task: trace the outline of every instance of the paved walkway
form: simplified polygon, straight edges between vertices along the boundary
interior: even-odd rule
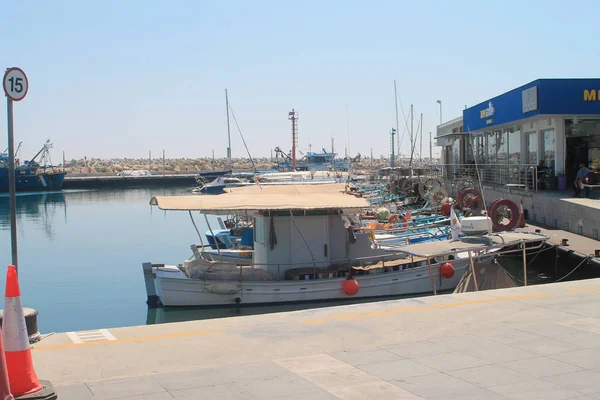
[[[433,399],[478,399],[577,400],[600,399],[600,279],[482,292],[371,303],[285,313],[113,329],[102,335],[94,333],[91,340],[82,333],[53,335],[37,344],[33,353],[36,370],[40,378],[52,380],[62,400],[115,399],[129,400],[204,399]]]

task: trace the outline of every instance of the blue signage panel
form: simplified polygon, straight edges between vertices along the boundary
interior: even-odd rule
[[[463,111],[464,131],[478,131],[498,125],[509,123],[541,114],[552,115],[600,115],[600,79],[540,79],[520,87],[476,105]]]
[[[588,115],[593,114],[600,115],[600,79],[543,79],[540,85],[540,108],[542,114],[555,114]]]
[[[539,85],[539,81],[535,81],[520,87],[476,105],[463,111],[463,115],[464,131],[476,131],[503,124],[540,114],[540,108],[538,107]]]

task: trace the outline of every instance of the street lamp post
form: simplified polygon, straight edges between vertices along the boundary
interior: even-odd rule
[[[439,103],[440,115],[440,125],[441,125],[443,120],[442,117],[442,104],[441,100],[437,100],[438,105]]]

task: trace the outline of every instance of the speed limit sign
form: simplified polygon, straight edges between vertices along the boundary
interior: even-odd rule
[[[3,85],[4,91],[7,97],[12,100],[17,102],[22,100],[27,95],[28,89],[28,80],[26,75],[22,69],[14,67],[7,70],[4,76],[3,81]]]

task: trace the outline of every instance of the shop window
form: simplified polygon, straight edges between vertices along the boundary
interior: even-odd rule
[[[471,139],[468,135],[466,135],[461,139],[461,143],[463,147],[462,150],[462,158],[461,163],[468,164],[473,164],[474,162],[473,143]]]
[[[483,163],[485,159],[485,138],[482,134],[477,137],[477,162],[479,163]]]
[[[462,140],[458,139],[454,141],[452,148],[452,164],[457,165],[461,164],[460,155],[460,149],[461,141]]]
[[[496,131],[497,149],[497,157],[496,164],[508,164],[508,135],[507,131]]]
[[[515,130],[517,131],[512,131],[508,133],[508,164],[520,164],[521,160],[521,134],[520,130]]]
[[[480,164],[485,162],[484,159],[485,150],[484,141],[484,137],[481,135],[471,135],[472,147],[473,160]]]
[[[600,136],[590,136],[588,143],[588,167],[596,171],[600,170]]]
[[[486,135],[487,142],[486,157],[485,162],[486,160],[486,164],[495,164],[497,159],[496,156],[496,151],[497,145],[496,136],[495,132],[488,132]]]
[[[537,149],[538,145],[537,140],[537,132],[529,132],[531,133],[526,133],[527,143],[526,164],[538,164],[537,155]]]
[[[542,131],[542,138],[543,142],[542,144],[544,165],[550,168],[555,172],[555,133],[554,129],[550,129]]]

